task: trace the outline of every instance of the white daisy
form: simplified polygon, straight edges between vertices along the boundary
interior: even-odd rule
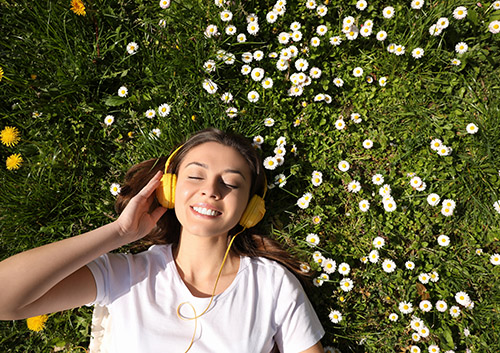
[[[452,306],[449,311],[451,316],[455,318],[459,316],[461,311],[459,307],[457,306]]]
[[[333,322],[331,323],[339,323],[342,319],[342,315],[339,311],[335,310],[332,310],[329,315],[329,319]],[[309,0],[308,2],[310,2]]]
[[[338,77],[334,79],[333,82],[337,87],[342,87],[344,83],[344,82],[340,77],[339,79]]]
[[[159,4],[162,9],[167,9],[170,5],[170,0],[161,0]]]
[[[411,3],[411,8],[417,10],[422,8],[424,4],[424,0],[413,0]]]
[[[417,331],[421,329],[421,328],[425,326],[423,320],[413,315],[410,322],[410,326],[413,330]]]
[[[430,272],[430,281],[435,283],[438,282],[439,278],[439,274],[435,271],[434,270],[431,274]]]
[[[419,59],[424,55],[424,51],[423,49],[419,47],[420,48],[415,48],[412,52],[412,54],[413,58],[418,59]]]
[[[233,15],[231,11],[227,10],[222,10],[224,11],[220,12],[220,17],[223,22],[229,22],[233,17]]]
[[[468,45],[464,42],[459,42],[455,47],[455,51],[459,54],[464,54],[468,49]]]
[[[323,269],[327,274],[331,274],[335,272],[336,268],[336,262],[333,260],[329,258],[327,259],[325,259],[322,264]]]
[[[421,186],[422,185],[422,181],[420,177],[416,176],[415,176],[410,180],[410,184],[413,188],[417,188]]]
[[[430,275],[427,273],[421,273],[418,277],[419,281],[423,284],[427,284],[428,283],[430,279]]]
[[[150,135],[152,138],[156,138],[160,137],[161,133],[161,130],[158,128],[156,128],[151,130]]]
[[[418,330],[418,334],[423,338],[428,337],[430,333],[429,329],[424,325],[425,326],[423,326]]]
[[[361,67],[358,67],[354,68],[352,73],[353,75],[353,76],[357,77],[361,77],[363,74],[363,69]]]
[[[344,172],[348,171],[350,169],[350,165],[349,162],[345,161],[340,161],[338,165],[339,170],[343,171]]]
[[[261,68],[254,68],[251,72],[251,76],[254,81],[261,81],[264,77],[265,71]]]
[[[455,300],[456,300],[458,304],[460,304],[464,306],[468,306],[470,304],[471,300],[468,294],[462,291],[455,293]]]
[[[378,185],[379,185],[383,184],[384,180],[383,176],[380,174],[376,174],[372,176],[372,180],[373,184]]]
[[[278,36],[278,40],[280,44],[288,44],[290,38],[290,34],[286,32],[281,32]]]
[[[264,125],[267,127],[271,127],[273,126],[275,122],[274,119],[270,118],[266,118],[264,122]]]
[[[225,33],[228,35],[232,35],[236,34],[236,30],[237,30],[235,26],[233,25],[228,25],[225,29]]]
[[[422,311],[427,312],[428,312],[432,309],[432,305],[430,301],[426,300],[422,300],[419,305],[419,307]]]
[[[398,320],[398,315],[395,313],[391,313],[389,316],[389,320],[395,322]]]
[[[264,54],[263,51],[259,50],[258,50],[253,53],[253,57],[256,61],[260,61],[264,58]]]
[[[368,4],[367,3],[365,0],[358,0],[356,4],[356,8],[361,11],[365,10]]]
[[[377,250],[373,250],[369,253],[368,258],[371,263],[377,263],[379,259],[379,252]]]
[[[128,42],[126,49],[129,54],[131,54],[131,55],[136,53],[138,49],[138,44],[135,42],[130,42],[129,44]]]
[[[383,17],[388,19],[393,17],[395,12],[393,7],[389,6],[388,6],[383,9]]]
[[[334,36],[332,37],[331,37],[329,41],[331,45],[337,46],[341,44],[342,41],[340,37],[338,36]]]
[[[217,91],[218,87],[213,81],[209,79],[205,79],[202,84],[203,88],[210,94],[214,94]]]
[[[438,353],[440,352],[440,348],[436,345],[430,345],[428,348],[428,352],[431,353]]]
[[[467,15],[467,8],[463,6],[458,6],[460,7],[455,8],[453,12],[453,15],[455,19],[459,20],[464,19]]]
[[[249,65],[245,64],[246,65],[243,65],[241,69],[241,73],[244,75],[247,75],[251,73],[252,71],[251,67]]]
[[[496,265],[500,265],[500,254],[496,253],[490,256],[490,263],[496,266]]]
[[[383,186],[379,188],[379,195],[384,197],[386,196],[390,196],[391,190],[391,189],[390,185],[386,184],[383,185]]]
[[[500,21],[498,20],[494,20],[488,25],[488,29],[491,33],[495,34],[500,33]]]
[[[500,200],[498,200],[494,202],[493,205],[494,208],[497,213],[500,213]]]
[[[232,94],[230,92],[226,92],[222,94],[221,99],[223,102],[227,104],[231,102],[233,98]]]
[[[443,17],[439,18],[436,24],[436,26],[442,30],[442,29],[446,29],[449,25],[449,21],[446,17]]]
[[[343,278],[340,282],[340,287],[343,291],[348,292],[352,290],[353,286],[353,281],[349,278],[345,277],[347,278]]]
[[[350,266],[346,263],[342,263],[338,265],[338,272],[344,276],[349,274],[350,272]]]
[[[247,26],[247,32],[251,35],[255,36],[258,32],[259,30],[259,26],[257,22],[249,22]]]
[[[110,187],[110,192],[111,192],[113,196],[117,196],[121,191],[121,189],[120,185],[116,183],[112,183]]]
[[[377,236],[373,241],[373,245],[376,249],[380,249],[381,248],[385,245],[385,241],[383,237]]]
[[[316,246],[318,245],[320,240],[318,235],[314,233],[309,233],[306,238],[306,242],[311,246]]]
[[[377,33],[376,38],[379,41],[384,41],[387,37],[387,32],[386,32],[382,30]]]
[[[438,244],[443,247],[445,247],[449,245],[450,243],[450,238],[446,235],[440,235],[438,238]]]
[[[307,70],[309,65],[307,61],[307,60],[301,58],[295,61],[295,66],[298,71],[302,71],[303,72]]]
[[[156,113],[154,109],[149,109],[145,112],[145,116],[150,119],[154,118],[156,115]]]
[[[421,351],[419,347],[414,345],[410,347],[410,353],[421,353]]]
[[[416,267],[415,266],[414,262],[410,261],[406,261],[408,262],[405,262],[405,267],[410,270],[412,270]]]
[[[317,6],[316,10],[317,14],[321,17],[323,17],[327,14],[328,10],[326,6],[324,5],[321,5]]]
[[[241,33],[237,35],[237,41],[238,43],[242,43],[246,42],[247,39],[245,34],[243,33]]]
[[[435,24],[434,24],[429,27],[429,31],[430,35],[435,36],[441,35],[442,29]]]
[[[128,93],[128,89],[124,86],[121,86],[123,87],[120,87],[118,91],[118,95],[121,97],[126,97]]]
[[[349,192],[357,193],[361,190],[361,186],[359,182],[355,180],[353,180],[348,184],[347,188]]]
[[[309,207],[309,201],[307,200],[303,197],[302,197],[297,200],[297,206],[302,209],[305,209]]]
[[[229,118],[234,118],[238,115],[237,114],[238,111],[236,107],[230,107],[226,109],[226,114],[227,114]]]
[[[443,300],[438,300],[435,304],[436,309],[440,312],[445,312],[448,308],[448,307],[447,303]]]
[[[339,119],[335,122],[335,126],[337,130],[341,130],[345,128],[345,123],[343,119]]]
[[[253,90],[248,93],[247,97],[250,102],[254,103],[258,101],[260,97],[259,93],[256,91]]]
[[[107,115],[104,120],[105,125],[109,126],[113,124],[114,120],[114,116],[112,115]]]
[[[363,147],[366,149],[371,149],[373,146],[373,142],[371,140],[367,139],[363,141]]]
[[[204,33],[205,35],[205,37],[210,38],[219,35],[218,29],[216,25],[208,25]]]
[[[382,266],[383,270],[387,273],[391,273],[395,271],[396,269],[396,265],[393,261],[389,259],[385,259],[382,264]]]
[[[434,206],[438,205],[440,201],[440,197],[439,195],[435,193],[430,193],[427,198],[427,203],[428,201],[429,205]]]
[[[386,86],[387,82],[387,77],[383,77],[379,78],[378,82],[381,87],[382,87]]]
[[[410,302],[402,301],[404,302],[400,302],[398,307],[401,313],[404,314],[409,314],[414,311],[413,310],[412,304]]]
[[[278,162],[274,156],[269,156],[264,159],[263,164],[265,168],[266,169],[270,170],[274,170],[278,165]]]
[[[387,201],[386,200],[383,204],[384,208],[387,212],[393,212],[397,207],[397,205],[393,198],[392,197]]]
[[[158,107],[158,113],[160,117],[165,117],[169,115],[171,110],[171,108],[169,104],[165,103]]]
[[[420,334],[419,336],[418,332],[414,332],[414,334],[413,332],[411,336],[413,340],[413,341],[417,342],[420,341]]]
[[[269,23],[275,23],[278,18],[278,14],[276,12],[272,11],[270,11],[266,16],[266,21]]]
[[[473,123],[469,123],[466,128],[466,131],[470,134],[476,134],[478,131],[478,127]]]
[[[363,200],[359,202],[359,207],[362,212],[367,212],[369,210],[370,204],[368,200]]]

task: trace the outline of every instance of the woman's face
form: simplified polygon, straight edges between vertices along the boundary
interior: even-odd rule
[[[182,226],[182,233],[188,232],[193,235],[202,236],[209,236],[226,235],[239,221],[248,203],[251,181],[251,172],[246,160],[240,153],[231,147],[225,146],[216,142],[206,142],[191,149],[186,155],[179,165],[175,195],[175,211],[177,218]]]

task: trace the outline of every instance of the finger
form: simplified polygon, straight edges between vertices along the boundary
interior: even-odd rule
[[[151,214],[151,217],[154,223],[156,224],[159,220],[165,213],[168,209],[160,206],[161,207],[156,208]]]
[[[163,174],[161,170],[154,175],[146,185],[138,194],[139,195],[145,198],[149,198],[149,197],[156,189],[159,186],[162,175]]]

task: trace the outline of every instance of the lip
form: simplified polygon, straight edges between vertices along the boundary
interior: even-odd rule
[[[222,215],[222,211],[212,205],[211,205],[207,203],[197,203],[189,206],[190,209],[196,216],[205,218],[209,218],[211,219],[216,218]],[[194,207],[206,208],[207,209],[219,212],[219,214],[215,216],[210,216],[199,213],[195,210],[194,211]]]

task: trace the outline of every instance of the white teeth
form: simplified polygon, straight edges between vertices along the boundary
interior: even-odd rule
[[[216,216],[221,213],[219,212],[218,211],[205,208],[199,207],[193,207],[194,210],[199,213],[205,215],[212,216]]]

